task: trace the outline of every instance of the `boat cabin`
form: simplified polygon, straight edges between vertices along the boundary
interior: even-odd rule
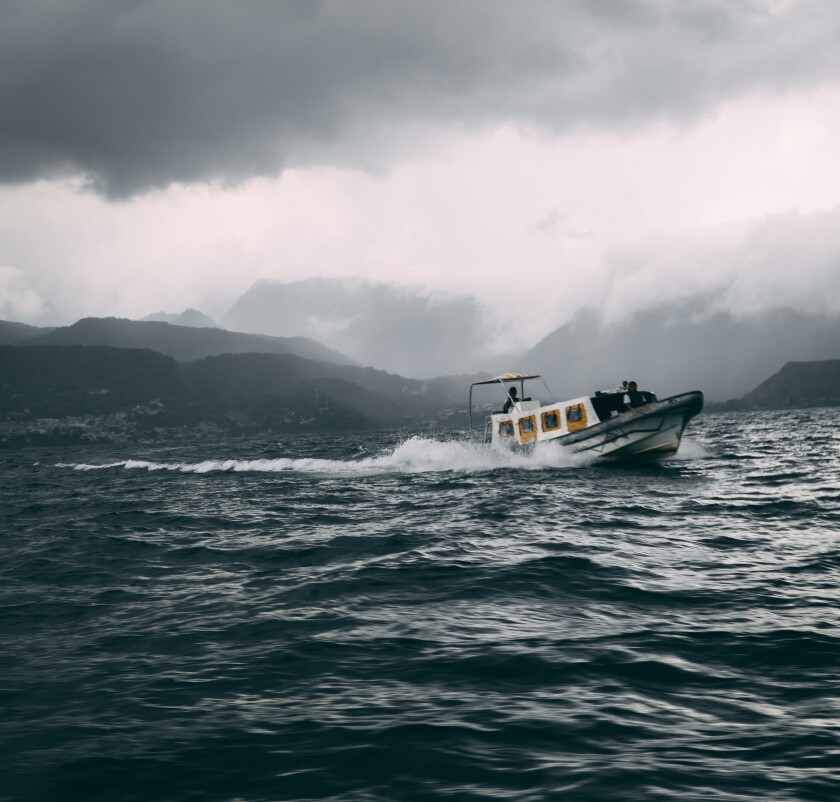
[[[586,396],[558,402],[543,403],[525,395],[525,381],[541,379],[539,375],[507,373],[488,380],[472,384],[470,388],[470,430],[473,430],[472,413],[472,395],[474,387],[484,385],[498,385],[505,390],[505,403],[503,408],[491,413],[485,424],[484,437],[485,442],[525,445],[558,438],[601,423],[627,410],[626,398],[629,392],[632,397],[631,406],[639,406],[657,400],[653,393],[637,393],[634,384],[596,392],[594,396]],[[547,398],[552,396],[543,382]]]

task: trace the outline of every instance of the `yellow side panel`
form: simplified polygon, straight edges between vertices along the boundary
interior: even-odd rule
[[[532,415],[527,417],[520,418],[518,423],[520,436],[520,442],[524,444],[535,440],[537,435],[536,421],[536,417]]]
[[[560,408],[544,411],[541,415],[542,430],[545,432],[549,432],[559,430],[562,426],[562,421]]]
[[[568,431],[570,432],[587,427],[587,417],[586,410],[583,404],[577,404],[566,407],[565,411]]]

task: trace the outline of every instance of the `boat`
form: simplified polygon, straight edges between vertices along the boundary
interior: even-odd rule
[[[496,445],[529,448],[545,442],[556,442],[576,453],[600,457],[656,460],[671,456],[677,453],[686,424],[703,408],[703,394],[699,391],[687,392],[660,400],[651,392],[637,390],[635,382],[625,382],[620,386],[569,400],[543,403],[526,395],[526,384],[542,378],[536,374],[506,373],[491,379],[472,383],[469,392],[469,421],[471,437],[474,433],[473,418],[473,392],[476,387],[494,384],[503,390],[505,405],[502,410],[489,413],[484,425],[484,442]],[[552,395],[543,381],[548,398]]]

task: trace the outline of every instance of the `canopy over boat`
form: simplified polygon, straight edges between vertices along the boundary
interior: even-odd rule
[[[469,391],[469,419],[470,433],[473,428],[472,403],[473,387],[484,385],[501,384],[506,387],[509,383],[514,384],[518,383],[520,387],[520,393],[524,396],[524,382],[528,380],[537,379],[541,379],[540,374],[529,374],[514,372],[508,372],[487,380],[471,383]]]
[[[538,379],[542,377],[537,374],[528,374],[509,372],[500,375],[490,379],[477,382],[474,382],[471,386],[485,385],[508,382],[518,382],[533,379]]]

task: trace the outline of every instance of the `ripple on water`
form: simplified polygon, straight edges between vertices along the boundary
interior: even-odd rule
[[[11,453],[5,464],[7,532],[0,542],[0,631],[4,642],[2,800],[226,800],[599,799],[833,800],[840,784],[837,687],[840,478],[835,409],[809,412],[703,416],[694,422],[678,458],[648,466],[591,464],[552,449],[523,456],[450,440],[382,434],[207,444],[167,449],[98,447]]]

